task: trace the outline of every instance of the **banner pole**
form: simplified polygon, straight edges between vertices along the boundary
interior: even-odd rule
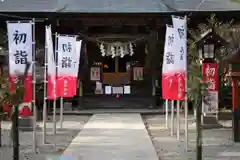
[[[178,100],[177,103],[177,118],[176,116],[177,120],[177,140],[180,140],[180,100]]]
[[[47,87],[47,51],[48,47],[46,41],[45,43],[45,52],[44,67],[44,95],[43,110],[43,137],[42,141],[43,139],[43,144],[46,144],[46,128],[47,112],[47,107],[46,103],[47,97],[46,93]],[[45,37],[47,37],[47,32],[46,34],[47,28],[47,26],[45,26]]]
[[[33,152],[36,153],[37,144],[35,143],[37,143],[36,134],[36,127],[37,129],[36,124],[37,117],[36,100],[36,93],[35,95],[36,91],[36,54],[35,37],[35,19],[32,19],[32,37],[33,41],[32,46],[32,77],[33,75],[32,80],[32,93],[33,91],[32,96],[32,100],[33,116]]]
[[[63,122],[63,97],[61,97],[60,100],[60,127],[62,130]]]
[[[188,81],[187,78],[188,80],[187,73],[188,58],[187,54],[188,56],[187,51],[187,16],[185,16],[186,22],[185,34],[186,36],[186,66],[185,81],[185,100],[184,104],[185,112],[185,149],[187,153],[188,149],[188,96],[187,92],[188,88],[187,83]]]
[[[174,134],[174,100],[171,100],[171,128],[170,133],[172,137]]]
[[[56,135],[56,98],[53,102],[53,135]],[[58,41],[57,43],[58,38],[57,38],[58,36],[56,32],[55,35],[55,57],[56,65],[55,72],[56,70],[55,76],[57,79],[57,66],[58,68],[57,58],[58,50],[57,52],[58,48]],[[56,89],[56,81],[55,79],[54,86],[55,91]]]
[[[166,99],[165,102],[165,110],[166,114],[165,112],[165,118],[166,126],[165,126],[167,130],[168,128],[168,111],[169,113],[168,109],[169,105],[168,107],[168,99]]]

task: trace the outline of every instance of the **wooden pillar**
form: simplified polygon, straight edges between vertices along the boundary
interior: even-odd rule
[[[87,58],[86,54],[87,56],[87,47],[85,42],[83,40],[82,44],[81,53],[79,54],[83,56],[84,61],[80,62],[79,65],[78,81],[78,107],[79,109],[83,109],[84,107],[84,94],[83,87],[84,85],[83,86],[84,81],[83,80],[86,76],[86,72],[85,70],[87,69],[86,65],[87,65],[86,61],[88,60],[85,60]],[[84,63],[83,65],[81,64],[80,63],[84,62],[82,63]]]
[[[151,69],[150,69],[152,80],[151,79],[152,83],[152,102],[151,104],[152,108],[156,108],[156,97],[157,99],[156,92],[156,85],[158,80],[157,78],[156,71],[158,64],[157,65],[158,61],[158,57],[157,48],[158,37],[157,32],[156,30],[152,30],[150,33],[149,41],[148,42],[150,58],[151,64],[150,62],[151,66]]]
[[[237,89],[238,89],[237,85],[237,81],[236,77],[232,77],[232,111],[236,110],[234,109],[237,108],[238,102],[238,94]]]
[[[233,141],[236,142],[240,142],[240,128],[239,124],[240,126],[239,120],[240,122],[240,107],[238,105],[239,100],[238,97],[239,96],[238,91],[239,93],[238,88],[238,81],[237,77],[232,77],[232,105],[233,119],[232,121],[233,125],[232,123],[233,135]]]

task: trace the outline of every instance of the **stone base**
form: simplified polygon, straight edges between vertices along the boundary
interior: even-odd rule
[[[32,117],[26,117],[22,118],[23,117],[19,118],[19,131],[24,131],[22,132],[26,131],[24,132],[29,131],[33,131],[33,122]]]
[[[202,123],[203,122],[202,126],[203,124],[203,129],[208,129],[219,128],[223,128],[224,126],[219,123],[216,117],[212,117],[204,116],[203,119]]]
[[[202,122],[202,128],[205,129],[211,129],[224,128],[224,126],[218,122],[219,121],[215,118],[217,117],[210,117],[204,116]],[[196,120],[195,121],[196,123]]]

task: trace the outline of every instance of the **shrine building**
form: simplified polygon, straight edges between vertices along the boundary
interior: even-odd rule
[[[234,3],[230,0],[218,1],[205,0],[202,4],[202,0],[141,0],[137,1],[131,0],[126,1],[122,0],[114,0],[110,1],[100,0],[84,0],[80,1],[72,0],[65,1],[61,0],[43,0],[39,1],[35,0],[5,0],[0,2],[0,14],[3,34],[4,33],[7,20],[30,20],[35,17],[36,22],[35,29],[37,53],[37,57],[44,57],[45,36],[45,25],[51,24],[52,28],[52,34],[56,32],[60,34],[78,35],[78,39],[83,40],[79,70],[78,92],[77,96],[72,99],[75,105],[83,109],[94,108],[157,108],[162,106],[161,93],[161,76],[166,24],[171,24],[171,15],[177,15],[182,16],[187,15],[190,20],[188,27],[193,27],[202,22],[213,12],[222,20],[231,20],[234,16],[239,17],[237,14],[240,9],[240,4]],[[38,60],[38,65],[43,67],[43,60]],[[1,38],[1,45],[6,47],[5,41]]]

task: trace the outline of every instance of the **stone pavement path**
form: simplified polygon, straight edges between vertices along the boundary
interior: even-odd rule
[[[37,131],[37,140],[39,144],[38,151],[38,153],[33,153],[32,148],[32,142],[33,144],[32,137],[32,132],[20,132],[20,160],[45,160],[50,157],[57,157],[61,155],[62,153],[68,146],[84,125],[88,120],[90,116],[64,116],[64,120],[63,127],[64,128],[60,129],[60,125],[61,124],[57,123],[57,135],[55,136],[52,135],[52,123],[50,120],[47,124],[47,142],[51,143],[52,144],[56,143],[56,150],[54,147],[50,146],[43,146],[42,143],[42,135],[43,137],[42,131]],[[10,122],[2,122],[2,133],[1,137],[2,139],[3,147],[0,147],[0,160],[12,160],[13,153],[12,152],[13,148],[8,146],[9,142],[9,131],[11,124]],[[42,123],[38,123],[39,126],[42,127]],[[56,118],[59,119],[59,117]]]
[[[196,146],[196,126],[194,122],[190,120],[189,123],[189,152],[187,153],[185,152],[184,133],[184,117],[181,118],[181,134],[180,141],[177,141],[176,136],[171,137],[169,133],[170,133],[168,129],[165,129],[165,119],[163,115],[159,115],[155,116],[150,116],[144,117],[148,127],[148,130],[153,140],[154,145],[158,154],[161,160],[196,160],[196,154],[195,150]],[[204,160],[240,160],[240,144],[234,144],[231,139],[232,133],[231,128],[223,128],[219,129],[210,129],[204,130],[203,135],[203,154]]]
[[[149,136],[142,120],[140,114],[94,114],[91,118],[81,131],[75,138],[70,145],[64,152],[61,156],[69,157],[73,160],[137,160],[158,160],[158,158]]]

